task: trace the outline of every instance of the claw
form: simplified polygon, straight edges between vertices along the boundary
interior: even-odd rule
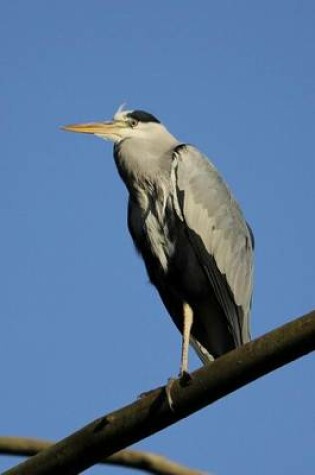
[[[140,393],[137,397],[137,399],[142,399],[156,391],[159,388],[156,388],[154,389]]]
[[[172,412],[175,412],[175,408],[173,400],[171,393],[172,387],[174,384],[176,380],[176,378],[169,378],[165,387],[166,398],[169,406]],[[192,381],[192,377],[190,373],[186,371],[182,371],[179,376],[180,380],[180,384],[183,386],[188,386]]]
[[[173,401],[171,394],[171,390],[173,385],[176,380],[175,378],[169,378],[165,387],[166,398],[171,411],[175,413],[175,409]]]

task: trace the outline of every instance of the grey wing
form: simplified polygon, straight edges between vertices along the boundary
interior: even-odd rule
[[[209,282],[224,313],[237,346],[250,340],[250,329],[249,320],[252,296],[253,280],[253,238],[252,233],[230,191],[211,162],[194,147],[187,145],[181,145],[174,150],[172,176],[174,206],[181,220],[185,223],[189,239],[200,263],[208,276]]]

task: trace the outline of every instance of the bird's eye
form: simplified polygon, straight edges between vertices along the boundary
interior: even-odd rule
[[[137,126],[138,124],[138,120],[134,119],[135,118],[130,118],[128,121],[130,126],[133,128]]]

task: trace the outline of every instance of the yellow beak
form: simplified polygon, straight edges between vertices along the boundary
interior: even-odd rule
[[[108,122],[98,122],[78,124],[72,124],[60,127],[64,130],[72,132],[82,133],[93,134],[100,137],[110,139],[115,141],[123,138],[123,130],[129,125],[124,121],[118,121],[113,120]]]

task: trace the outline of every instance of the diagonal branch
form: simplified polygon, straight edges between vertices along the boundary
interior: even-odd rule
[[[52,475],[58,473],[65,475],[75,475],[106,457],[138,441],[163,429],[266,374],[310,352],[315,349],[315,311],[312,312],[220,357],[212,363],[194,372],[190,384],[184,385],[177,379],[172,386],[173,412],[168,405],[164,387],[156,389],[134,403],[96,420],[49,448],[4,473],[3,475],[28,475],[32,473],[39,475]]]
[[[131,450],[126,449],[116,453],[109,457],[98,462],[110,465],[118,465],[123,467],[136,469],[148,472],[157,475],[202,475],[203,472],[187,468],[166,458],[155,453]],[[52,446],[53,442],[30,438],[18,437],[0,437],[0,454],[24,456],[32,456],[45,449]]]

